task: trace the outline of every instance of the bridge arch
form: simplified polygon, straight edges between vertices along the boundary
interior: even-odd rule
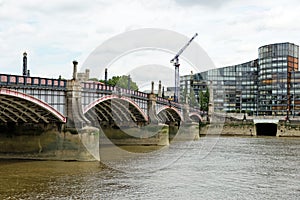
[[[148,121],[148,117],[140,107],[136,104],[134,100],[124,96],[120,97],[117,95],[110,95],[99,98],[84,108],[84,113],[87,117],[93,124],[97,121],[100,122],[104,121],[113,122],[120,125],[124,124],[125,125],[132,125],[141,122],[143,123]]]
[[[203,122],[203,120],[200,114],[195,112],[191,112],[193,113],[189,113],[189,116],[193,121],[198,122],[198,121]]]
[[[173,122],[184,121],[182,114],[176,108],[168,106],[164,106],[160,108],[157,113],[158,117],[161,121],[166,123]]]
[[[59,112],[51,106],[41,100],[34,97],[30,95],[13,90],[8,89],[4,88],[0,88],[0,111],[0,121],[4,123],[9,122],[13,122],[17,123],[19,122],[30,123],[32,122],[37,123],[42,122],[47,123],[57,121],[64,123],[66,123],[66,117]]]

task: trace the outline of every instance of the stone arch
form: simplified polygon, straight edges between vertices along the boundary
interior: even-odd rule
[[[191,112],[193,113],[189,113],[189,117],[193,120],[191,121],[200,122],[198,121],[203,122],[203,120],[200,114],[195,112]]]
[[[66,123],[66,117],[47,103],[30,95],[13,90],[8,89],[4,88],[0,88],[0,105],[2,112],[0,112],[0,119],[3,123],[10,122],[18,123],[19,122],[30,123],[32,122],[37,123],[42,122],[46,123],[55,122],[59,122]]]
[[[138,105],[132,99],[125,97],[120,97],[117,95],[107,95],[96,100],[84,108],[84,113],[90,121],[95,122],[100,122],[104,121],[118,123],[116,124],[123,125],[121,124],[127,125],[125,124],[131,125],[136,124],[140,122],[144,123],[148,121],[148,117]]]
[[[158,117],[160,120],[160,121],[165,123],[174,122],[184,121],[183,118],[182,114],[175,108],[173,107],[165,106],[161,108],[160,108],[158,112],[157,113]]]

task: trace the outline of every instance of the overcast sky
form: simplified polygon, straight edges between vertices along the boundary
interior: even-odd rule
[[[56,78],[60,75],[66,78],[71,78],[72,72],[72,60],[76,59],[80,65],[97,46],[113,36],[132,30],[143,28],[161,28],[171,30],[190,37],[197,32],[198,36],[195,40],[209,55],[217,67],[226,66],[245,62],[257,58],[257,51],[258,47],[269,43],[290,42],[300,45],[300,5],[298,0],[248,0],[143,0],[100,0],[96,1],[88,0],[58,0],[46,1],[28,0],[24,1],[14,0],[0,0],[0,73],[21,74],[22,70],[22,54],[25,50],[28,54],[28,67],[31,71],[31,76],[43,76]]]

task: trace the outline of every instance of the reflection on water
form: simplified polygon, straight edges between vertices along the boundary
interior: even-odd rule
[[[188,145],[184,142],[174,148],[170,147],[174,152],[179,149],[186,149],[185,153],[177,160],[166,167],[156,171],[141,173],[133,173],[115,170],[97,162],[23,161],[10,161],[4,160],[0,161],[0,199],[299,199],[300,195],[300,138],[252,137],[221,137],[208,156],[203,157],[200,152],[204,140],[194,141]],[[153,158],[146,153],[140,162],[124,159],[117,163],[125,168],[137,163],[143,167],[151,168]],[[129,149],[144,152],[155,147],[125,147]],[[164,151],[157,155],[157,160],[163,163]]]

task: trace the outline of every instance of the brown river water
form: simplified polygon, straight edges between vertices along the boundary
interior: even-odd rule
[[[0,199],[186,199],[300,199],[300,138],[254,137],[220,137],[218,138],[208,138],[190,142],[182,142],[159,150],[156,154],[146,153],[155,150],[155,147],[145,147],[139,146],[123,147],[126,151],[143,152],[143,156],[118,158],[112,162],[104,159],[105,165],[98,162],[33,161],[25,160],[0,160]]]

